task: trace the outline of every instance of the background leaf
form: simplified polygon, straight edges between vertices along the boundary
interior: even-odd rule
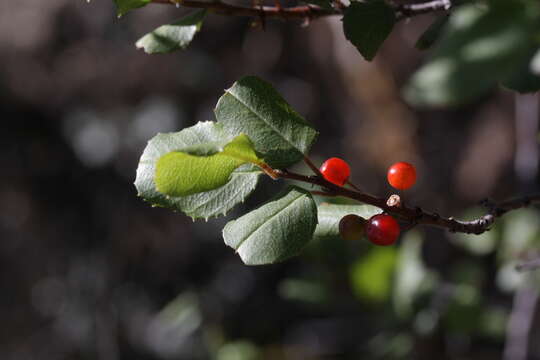
[[[215,111],[216,118],[231,135],[246,134],[254,144],[255,148],[269,165],[273,167],[287,167],[301,160],[304,154],[308,152],[318,133],[312,126],[290,107],[277,91],[268,83],[256,77],[248,76],[239,80],[219,99]]]
[[[422,257],[422,244],[423,240],[420,233],[415,231],[410,231],[404,236],[397,260],[394,285],[393,298],[393,305],[396,312],[399,316],[404,317],[412,315],[414,302],[419,296],[431,290],[434,286],[437,279],[436,274],[425,266]]]
[[[448,21],[449,15],[445,14],[438,17],[428,28],[420,37],[416,42],[415,47],[420,50],[425,50],[431,47],[440,37],[444,28]]]
[[[156,163],[162,156],[176,150],[193,147],[202,143],[218,142],[230,136],[225,135],[220,125],[213,122],[201,122],[177,133],[159,134],[149,141],[141,157],[137,171],[135,185],[141,197],[156,206],[160,206],[183,212],[194,218],[207,218],[225,214],[237,204],[243,201],[255,188],[261,173],[258,168],[250,164],[241,166],[233,172],[228,183],[214,190],[183,197],[176,197],[166,196],[157,191],[154,181]]]
[[[374,206],[368,205],[339,205],[324,203],[318,206],[318,223],[314,235],[315,238],[320,238],[339,237],[339,223],[342,217],[349,214],[355,214],[364,218],[367,219],[374,215],[382,212],[382,210]]]
[[[516,91],[520,93],[525,93],[536,92],[540,90],[540,76],[534,73],[530,65],[533,61],[536,50],[535,48],[532,48],[530,52],[530,57],[526,57],[522,62],[506,79],[502,79],[501,85],[509,89]]]
[[[343,27],[345,36],[358,50],[366,60],[371,61],[384,41],[391,32],[396,21],[395,14],[392,8],[382,0],[376,0],[361,3],[354,1],[344,10]]]
[[[540,49],[537,49],[537,50],[531,61],[530,68],[533,74],[534,73],[536,75],[540,75]]]
[[[211,155],[206,155],[210,150],[206,145],[214,148],[217,143],[206,143],[195,147],[196,155],[191,154],[193,147],[168,153],[159,158],[156,165],[155,182],[157,190],[162,193],[169,196],[185,196],[212,190],[225,185],[230,179],[231,173],[241,165],[250,162],[256,164],[261,163],[254,151],[252,144],[245,134],[241,134],[228,143],[219,153],[216,147]],[[201,148],[206,154],[199,155]]]
[[[381,303],[387,301],[391,295],[394,270],[396,265],[397,251],[395,247],[387,247],[373,246],[369,252],[361,258],[352,266],[350,275],[351,285],[354,292],[357,297],[376,303]]]
[[[429,61],[414,75],[405,89],[404,95],[409,103],[419,106],[453,106],[463,104],[472,100],[494,88],[499,79],[505,79],[524,61],[531,45],[534,24],[537,19],[536,6],[517,1],[510,2],[491,2],[491,7],[487,8],[474,4],[466,5],[454,11],[451,15],[444,35]]]
[[[148,4],[152,0],[114,0],[114,2],[117,8],[117,13],[119,17],[122,16],[130,10],[142,7]]]
[[[263,205],[257,209],[239,218],[228,223],[223,230],[223,236],[226,244],[236,250],[243,262],[247,265],[259,265],[280,262],[298,254],[311,239],[317,223],[317,207],[310,193],[300,188],[291,186],[277,198]]]
[[[206,14],[206,10],[198,10],[174,23],[160,26],[151,32],[145,35],[136,42],[136,48],[143,48],[145,52],[149,54],[166,53],[185,48],[190,44],[196,34],[200,31],[204,18]]]

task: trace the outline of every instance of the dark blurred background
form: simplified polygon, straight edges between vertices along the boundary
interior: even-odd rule
[[[539,274],[515,272],[514,264],[540,250],[540,219],[536,210],[528,209],[507,215],[492,231],[479,237],[456,236],[431,228],[418,228],[406,233],[398,247],[380,248],[335,239],[313,242],[303,255],[279,265],[248,268],[220,238],[225,222],[256,206],[284,186],[266,179],[246,203],[224,219],[192,222],[188,216],[152,207],[137,197],[133,183],[138,160],[148,140],[158,132],[178,131],[199,121],[213,120],[213,106],[226,88],[243,75],[254,74],[272,83],[295,108],[322,132],[312,154],[317,163],[333,155],[345,158],[352,165],[354,183],[381,197],[392,193],[384,178],[387,167],[395,161],[410,161],[417,165],[420,181],[404,200],[447,216],[468,217],[478,213],[477,203],[487,197],[501,199],[538,190],[538,98],[498,90],[469,106],[454,110],[422,111],[408,107],[400,98],[400,89],[426,56],[413,45],[433,19],[429,14],[399,24],[373,63],[366,63],[344,38],[339,17],[315,21],[305,28],[299,23],[268,21],[265,32],[252,26],[250,19],[210,15],[188,50],[164,56],[148,56],[133,45],[141,35],[186,13],[172,6],[152,5],[117,19],[111,0],[0,1],[0,320],[0,360],[64,359],[247,359],[540,359],[540,319],[537,309]]]

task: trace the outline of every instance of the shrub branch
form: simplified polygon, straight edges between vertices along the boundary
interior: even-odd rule
[[[446,218],[441,216],[435,212],[426,211],[419,207],[412,207],[401,204],[398,206],[389,206],[386,199],[373,196],[355,189],[350,189],[336,185],[326,180],[318,174],[312,176],[308,176],[284,170],[272,170],[272,177],[276,179],[282,178],[304,182],[321,187],[324,191],[313,191],[313,194],[324,196],[343,196],[367,204],[375,206],[409,224],[411,227],[417,224],[428,225],[447,229],[452,232],[456,232],[472,234],[481,234],[488,230],[497,218],[512,210],[526,207],[533,203],[540,202],[540,194],[531,195],[506,201],[499,203],[484,202],[488,209],[486,214],[476,219],[469,221],[463,221],[457,220],[452,217]]]
[[[287,7],[277,6],[240,6],[234,5],[217,0],[210,1],[188,0],[151,0],[152,3],[160,4],[179,5],[184,7],[206,9],[212,12],[224,15],[266,18],[281,18],[285,20],[297,19],[307,21],[326,16],[343,15],[343,11],[344,7],[339,5],[342,2],[338,2],[332,10],[309,4]],[[433,0],[433,1],[408,4],[393,4],[396,16],[396,20],[399,20],[427,13],[443,10],[448,10],[451,5],[450,0]]]

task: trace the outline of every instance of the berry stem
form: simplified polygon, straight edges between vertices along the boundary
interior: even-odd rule
[[[360,191],[348,189],[334,184],[319,176],[307,176],[283,170],[274,170],[274,175],[278,178],[295,180],[322,187],[323,191],[316,194],[324,196],[343,196],[357,201],[375,206],[403,221],[410,224],[419,224],[443,228],[453,232],[480,234],[488,230],[497,218],[512,210],[529,206],[532,203],[540,202],[540,194],[535,194],[519,198],[509,200],[493,205],[489,211],[484,215],[474,220],[468,221],[460,221],[453,218],[445,218],[434,212],[425,211],[418,207],[403,206],[399,207],[391,207],[386,204],[386,199],[377,197]]]

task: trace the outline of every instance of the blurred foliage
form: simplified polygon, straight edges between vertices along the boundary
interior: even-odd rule
[[[515,63],[508,54],[517,48],[516,75],[528,67],[536,76],[540,73],[536,20],[520,44],[509,43],[510,35],[526,29],[515,21],[526,18],[527,27],[537,13],[515,9],[536,8],[535,1],[506,1],[510,9],[501,21],[498,1],[480,1],[450,10],[450,18],[437,35],[432,51],[420,52],[412,49],[414,43],[436,18],[428,15],[395,25],[372,63],[365,63],[343,36],[340,18],[313,22],[308,30],[293,24],[268,21],[264,32],[253,29],[248,20],[209,16],[189,50],[162,57],[147,56],[133,47],[134,39],[162,24],[169,24],[185,13],[169,6],[148,6],[115,20],[112,1],[55,1],[18,0],[0,4],[0,109],[2,132],[0,163],[4,171],[0,181],[0,286],[0,313],[4,326],[0,334],[0,358],[8,360],[60,359],[127,359],[150,360],[185,359],[496,359],[502,356],[517,293],[540,286],[539,272],[516,272],[514,265],[539,256],[540,212],[533,207],[504,215],[484,236],[450,234],[425,226],[404,233],[397,247],[376,250],[365,241],[346,242],[338,238],[334,217],[319,218],[321,236],[310,242],[302,256],[284,263],[255,269],[244,266],[232,250],[223,245],[219,232],[227,220],[193,221],[184,217],[143,203],[132,188],[136,163],[148,140],[158,132],[171,132],[211,117],[214,105],[226,85],[251,72],[271,81],[298,112],[314,123],[323,135],[312,151],[319,160],[338,155],[351,161],[355,183],[380,196],[390,193],[383,181],[387,165],[402,158],[415,159],[422,174],[417,187],[406,194],[406,202],[468,220],[482,212],[473,206],[485,195],[498,199],[538,190],[538,172],[523,178],[513,169],[517,150],[526,141],[516,133],[513,93],[496,90],[496,80],[506,86],[512,77],[498,78],[507,63],[485,76],[495,66],[487,56],[490,49],[496,61]],[[482,97],[465,99],[455,90],[447,100],[469,102],[467,107],[421,111],[404,106],[398,94],[412,72],[424,60],[429,67],[450,44],[456,52],[443,54],[450,64],[471,65],[459,58],[472,52],[484,67],[479,71],[455,72],[443,67],[438,77],[455,74],[456,90],[468,85]],[[448,44],[463,13],[478,13],[477,23],[465,27],[475,30],[475,44],[489,44],[479,55],[465,38],[462,43]],[[265,178],[249,200],[229,201],[243,211],[272,196],[275,185]],[[530,359],[540,358],[537,346],[538,318],[532,316]],[[232,209],[199,208],[194,198],[191,210],[211,216]],[[427,94],[443,92],[438,82],[425,82]],[[372,210],[355,205],[344,213]],[[132,1],[129,10],[147,1]],[[345,199],[324,199],[328,202],[346,203]],[[528,163],[538,163],[536,155],[527,158]],[[538,140],[536,130],[527,134]]]

